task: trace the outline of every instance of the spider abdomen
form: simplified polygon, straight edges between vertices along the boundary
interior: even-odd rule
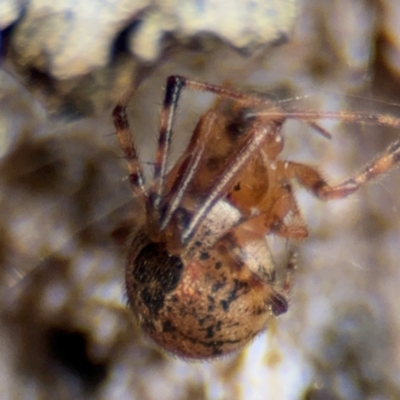
[[[163,243],[148,242],[139,249],[136,245],[130,253],[126,274],[127,293],[129,304],[141,326],[148,336],[165,349],[182,357],[203,359],[229,353],[241,348],[261,331],[266,328],[267,322],[272,313],[271,306],[271,293],[259,279],[252,274],[246,266],[236,261],[222,250],[224,244],[218,244],[208,252],[207,260],[182,260],[178,257],[168,253]]]

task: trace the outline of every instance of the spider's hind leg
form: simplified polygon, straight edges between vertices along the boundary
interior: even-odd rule
[[[400,140],[397,140],[389,145],[387,149],[377,158],[365,166],[360,173],[352,177],[337,185],[331,187],[317,170],[307,165],[293,162],[287,162],[287,179],[296,178],[302,186],[311,191],[314,195],[322,200],[328,200],[344,198],[357,191],[362,186],[371,180],[383,174],[396,166],[400,163]]]

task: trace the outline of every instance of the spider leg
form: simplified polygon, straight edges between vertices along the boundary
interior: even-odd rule
[[[382,125],[392,127],[400,128],[400,119],[391,115],[361,112],[352,112],[342,111],[338,112],[320,111],[308,111],[292,109],[284,110],[284,115],[286,119],[295,119],[300,121],[304,121],[324,136],[330,138],[331,136],[325,129],[315,122],[315,120],[325,119],[326,120],[337,120],[349,123],[361,123],[369,125]],[[275,109],[269,109],[257,115],[268,116],[271,118],[280,117],[283,113],[279,110]]]
[[[370,163],[367,164],[359,174],[354,177],[347,180],[342,183],[335,186],[329,191],[325,195],[328,199],[341,198],[351,194],[369,181],[386,172],[398,165],[400,161],[400,140],[397,140],[390,145],[379,157]]]
[[[146,198],[145,181],[142,169],[138,157],[129,126],[129,122],[126,113],[126,108],[132,94],[127,94],[126,96],[122,97],[116,106],[113,111],[113,118],[116,131],[120,146],[124,153],[128,163],[129,175],[129,181],[132,189],[135,195],[140,198]]]
[[[234,89],[228,87],[215,85],[208,83],[185,78],[181,76],[172,76],[168,78],[168,82],[171,81],[178,81],[188,89],[190,90],[208,92],[216,94],[217,96],[244,101],[247,103],[250,103],[254,105],[259,104],[270,104],[270,102],[262,96],[254,93],[249,93],[238,91]]]
[[[284,281],[282,287],[278,289],[274,289],[271,298],[271,305],[272,311],[276,317],[284,313],[288,310],[291,292],[293,286],[294,278],[295,271],[297,267],[296,261],[297,257],[297,252],[290,250],[289,257],[286,267]]]
[[[395,167],[400,161],[400,140],[396,140],[377,159],[366,165],[362,171],[354,177],[346,180],[340,184],[330,187],[318,171],[311,167],[303,164],[291,162],[286,162],[287,178],[296,178],[300,184],[307,188],[317,197],[323,200],[328,200],[344,198],[358,190],[362,185]]]
[[[296,264],[298,254],[297,253],[297,252],[292,249],[291,249],[289,253],[289,255],[288,262],[286,266],[285,277],[282,289],[286,297],[289,298],[290,296],[293,285],[295,271],[297,268],[297,262]]]
[[[149,197],[154,211],[159,214],[159,209],[163,194],[166,181],[167,165],[171,140],[172,142],[174,120],[179,100],[182,90],[185,85],[185,81],[181,79],[173,77],[168,77],[161,114],[159,134],[153,176],[155,184],[150,190]]]
[[[332,135],[325,129],[317,123],[313,121],[307,121],[307,124],[316,131],[324,137],[328,139],[332,139]]]

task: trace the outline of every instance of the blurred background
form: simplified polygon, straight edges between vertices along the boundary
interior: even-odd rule
[[[147,173],[154,155],[164,83],[168,75],[174,74],[266,93],[284,107],[388,113],[400,118],[400,3],[388,0],[322,1],[313,0],[207,1],[203,2],[130,0],[80,2],[37,0],[29,1],[2,0],[0,7],[0,399],[310,399],[400,399],[400,332],[399,295],[400,173],[396,169],[345,200],[323,204],[299,187],[296,194],[310,233],[308,240],[294,244],[300,253],[290,309],[242,352],[210,362],[188,362],[169,356],[143,336],[128,312],[124,295],[124,249],[110,236],[135,216],[135,206],[126,179],[126,167],[114,133],[111,114],[116,101],[126,91],[135,89],[129,109],[131,128]],[[286,147],[281,157],[317,166],[333,184],[351,176],[399,136],[395,128],[320,121],[333,137],[328,141],[300,121],[289,121],[285,126]],[[210,104],[212,96],[185,92],[178,116],[173,158],[180,156],[197,120]],[[269,238],[278,269],[284,265],[287,246],[274,237]]]

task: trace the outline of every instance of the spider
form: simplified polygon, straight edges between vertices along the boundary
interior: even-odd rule
[[[331,136],[314,121],[323,118],[339,119],[345,121],[400,126],[400,120],[386,115],[342,112],[334,113],[312,111],[282,110],[259,94],[251,94],[178,76],[171,76],[167,80],[161,118],[158,142],[151,184],[147,185],[130,131],[126,111],[129,95],[122,99],[114,109],[113,116],[119,143],[128,163],[130,185],[140,207],[137,212],[142,217],[130,234],[126,267],[126,291],[129,305],[143,331],[165,350],[181,357],[191,359],[206,359],[227,354],[240,349],[266,328],[270,319],[287,311],[295,266],[295,252],[290,253],[282,284],[278,283],[267,239],[268,235],[277,235],[286,239],[304,239],[308,232],[296,202],[291,183],[294,179],[321,200],[341,199],[353,193],[370,180],[394,167],[400,160],[400,139],[393,142],[380,156],[363,168],[359,174],[335,186],[330,186],[317,170],[309,165],[278,159],[285,143],[280,129],[288,118],[305,121],[324,136]],[[212,92],[217,98],[215,104],[200,118],[184,153],[169,171],[168,166],[175,114],[183,88],[195,91]]]

